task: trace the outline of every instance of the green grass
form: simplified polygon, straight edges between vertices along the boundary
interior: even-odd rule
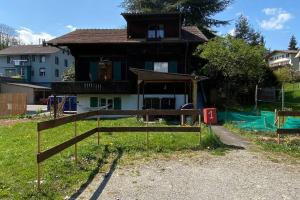
[[[233,132],[242,136],[248,139],[254,143],[255,144],[259,145],[263,150],[275,153],[281,153],[300,159],[300,138],[298,137],[290,137],[286,136],[280,144],[277,143],[277,136],[273,133],[269,133],[255,132],[245,131],[241,130],[231,123],[226,123],[223,125]]]
[[[78,144],[78,152],[79,162],[76,166],[74,163],[74,148],[72,147],[53,157],[45,161],[42,165],[42,178],[43,182],[40,193],[36,188],[36,174],[37,170],[36,159],[37,143],[36,122],[21,123],[10,127],[0,126],[0,199],[62,199],[73,194],[78,189],[85,186],[99,171],[104,170],[103,166],[117,156],[121,156],[125,154],[133,158],[135,154],[142,154],[145,156],[150,156],[161,152],[165,153],[177,151],[209,149],[213,151],[216,155],[222,154],[223,146],[217,138],[204,129],[202,133],[202,143],[200,146],[198,133],[186,133],[182,134],[178,133],[150,133],[149,140],[149,149],[147,149],[146,140],[146,133],[102,133],[100,139],[100,146],[97,145],[97,134],[83,141]],[[45,150],[54,146],[73,137],[73,132],[74,128],[72,124],[68,124],[63,126],[42,132],[42,149]],[[144,126],[144,124],[137,122],[135,118],[127,118],[129,119],[107,120],[101,121],[101,126]],[[78,122],[78,132],[82,133],[96,126],[96,121],[90,120]],[[166,121],[152,126],[167,126]]]

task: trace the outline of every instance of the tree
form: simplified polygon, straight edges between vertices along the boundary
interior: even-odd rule
[[[14,28],[13,28],[9,26],[4,24],[0,24],[0,50],[4,48],[6,48],[10,46],[17,45],[21,43],[20,39],[18,37],[17,33]]]
[[[63,81],[75,81],[75,66],[71,65],[73,66],[68,67],[64,72],[63,77],[62,76]]]
[[[265,59],[265,48],[260,45],[254,46],[250,45],[241,39],[237,39],[228,35],[229,36],[215,38],[202,46],[199,47],[197,52],[199,56],[207,60],[208,62],[202,69],[200,72],[210,77],[211,81],[214,82],[216,88],[220,88],[225,91],[227,97],[235,98],[241,94],[240,92],[249,91],[248,94],[255,94],[250,92],[254,90],[256,84],[262,84],[268,75],[269,71]]]
[[[165,12],[180,12],[184,14],[184,25],[193,25],[197,26],[201,30],[202,30],[204,34],[209,37],[215,36],[210,29],[214,26],[225,25],[229,23],[228,21],[218,20],[212,17],[216,14],[226,9],[234,0],[172,0],[123,0],[122,6],[127,12],[134,13],[145,13],[154,12],[158,13]]]
[[[242,39],[246,42],[251,45],[265,45],[265,41],[263,35],[262,37],[261,33],[257,32],[253,29],[249,23],[248,19],[245,16],[241,15],[240,15],[235,25],[234,37],[238,39]]]
[[[291,50],[298,50],[297,45],[297,41],[295,36],[293,34],[290,40],[288,49]]]

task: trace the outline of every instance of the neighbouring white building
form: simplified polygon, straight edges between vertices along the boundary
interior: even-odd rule
[[[273,70],[276,70],[283,67],[290,67],[292,71],[299,72],[300,70],[300,51],[296,50],[274,50],[276,51],[272,51],[267,57],[269,67]]]

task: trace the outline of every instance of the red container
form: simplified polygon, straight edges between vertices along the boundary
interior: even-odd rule
[[[217,112],[216,108],[204,108],[203,112],[204,118],[204,122],[205,124],[209,124],[214,125],[212,124],[217,124]]]

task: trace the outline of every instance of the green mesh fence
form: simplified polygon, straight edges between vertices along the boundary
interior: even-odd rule
[[[265,111],[261,111],[259,115],[253,113],[229,112],[218,112],[218,120],[222,122],[230,122],[235,123],[237,127],[243,130],[253,131],[264,132],[275,132],[277,128],[275,124],[275,116],[274,112]],[[283,126],[283,128],[290,129],[300,128],[300,119],[298,118],[287,117]]]

